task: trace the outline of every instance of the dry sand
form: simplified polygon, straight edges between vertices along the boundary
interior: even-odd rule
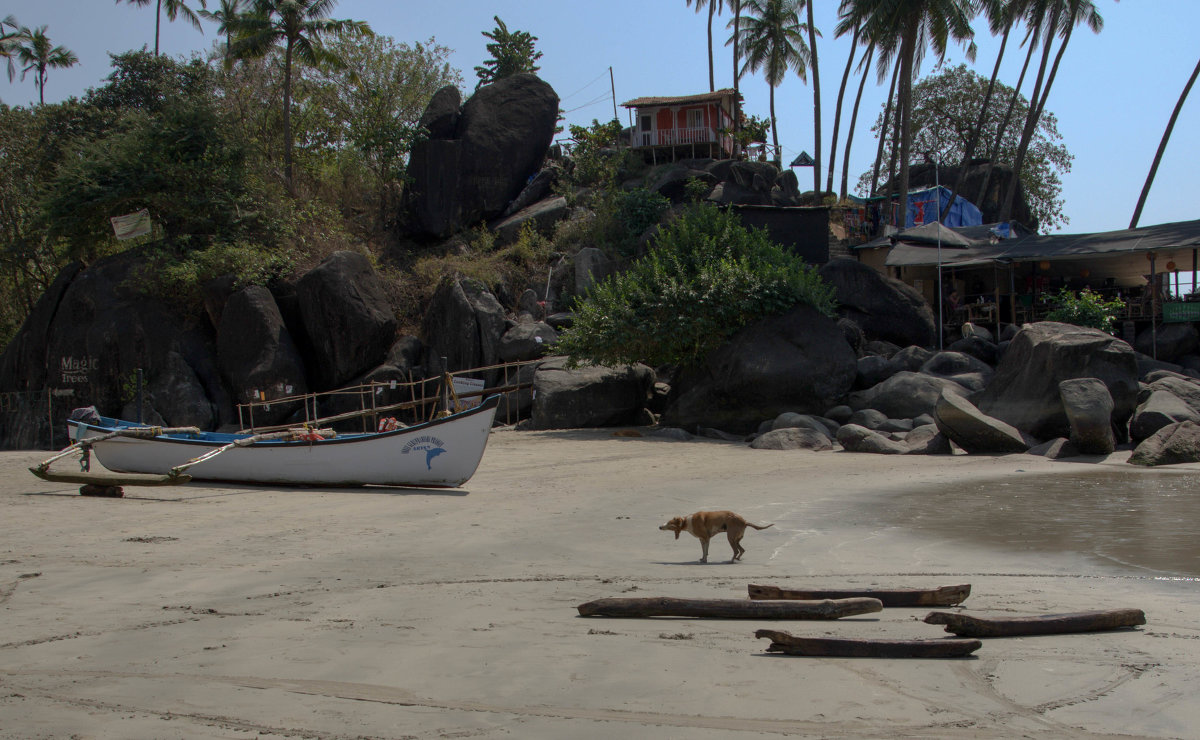
[[[280,489],[217,485],[127,489],[125,499],[81,498],[73,486],[40,482],[25,470],[48,453],[0,453],[0,736],[7,738],[735,738],[791,736],[837,738],[1200,737],[1200,595],[1193,579],[1165,579],[1073,554],[998,549],[950,536],[931,538],[865,517],[898,489],[991,477],[1079,471],[1081,466],[1027,456],[938,458],[756,451],[735,443],[614,437],[610,431],[518,432],[496,431],[478,473],[462,490]],[[748,582],[800,587],[932,586],[971,583],[966,613],[1028,615],[1123,607],[1144,608],[1149,624],[1139,629],[1094,634],[990,640],[970,659],[930,660],[802,658],[767,654],[753,632],[762,626],[807,635],[937,639],[945,633],[920,620],[930,609],[897,609],[835,621],[763,622],[695,619],[603,619],[578,617],[577,604],[608,596],[745,597]],[[774,528],[747,533],[745,562],[728,565],[728,544],[715,540],[710,565],[699,565],[699,542],[657,530],[667,518],[705,508],[729,508]],[[1088,470],[1126,469],[1120,453]]]

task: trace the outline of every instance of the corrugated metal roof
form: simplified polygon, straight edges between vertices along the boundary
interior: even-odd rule
[[[929,242],[927,234],[917,235],[906,241],[904,236],[915,229],[895,235],[895,246],[890,250],[886,262],[887,266],[924,266],[940,264],[964,266],[969,263],[1072,259],[1092,256],[1099,257],[1173,249],[1200,249],[1200,220],[1097,233],[1052,235],[1029,235],[992,244],[987,239],[975,239],[957,230],[968,241],[969,246],[948,248],[944,241],[940,256],[935,244]]]
[[[689,96],[641,97],[622,103],[622,107],[633,108],[660,105],[679,105],[709,102],[718,102],[735,95],[736,91],[732,87],[711,92]]]

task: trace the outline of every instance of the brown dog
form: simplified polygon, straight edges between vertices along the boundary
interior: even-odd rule
[[[726,532],[730,544],[733,550],[732,562],[739,560],[745,551],[740,544],[747,526],[760,530],[773,526],[773,523],[762,526],[747,522],[744,518],[730,511],[701,511],[685,517],[674,517],[667,524],[660,526],[660,530],[673,531],[677,540],[681,532],[687,532],[700,539],[702,546],[702,564],[707,562],[710,539],[721,532]]]

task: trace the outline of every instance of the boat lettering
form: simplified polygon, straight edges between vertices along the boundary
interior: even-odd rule
[[[428,470],[432,470],[432,461],[438,456],[445,453],[444,442],[435,436],[429,435],[423,435],[414,438],[405,444],[401,450],[401,454],[407,454],[412,451],[425,452],[425,460]]]

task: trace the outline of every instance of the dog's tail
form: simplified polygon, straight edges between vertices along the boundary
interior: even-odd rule
[[[761,526],[754,524],[750,522],[747,522],[747,525],[757,530],[762,530],[773,526],[773,523]]]

